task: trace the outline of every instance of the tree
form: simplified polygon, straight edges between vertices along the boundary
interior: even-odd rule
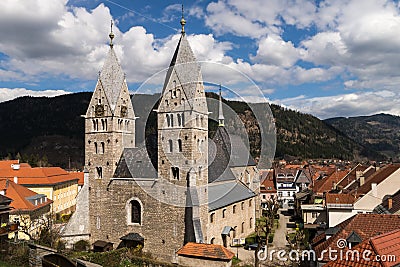
[[[263,208],[262,215],[260,218],[256,220],[256,224],[255,226],[257,247],[255,251],[255,265],[253,266],[259,267],[259,262],[258,253],[263,245],[268,246],[268,236],[274,226],[274,221],[279,209],[279,204],[276,198],[273,196],[265,202],[265,207]]]

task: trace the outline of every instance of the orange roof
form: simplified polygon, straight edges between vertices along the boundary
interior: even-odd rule
[[[14,164],[18,164],[19,162],[19,160],[4,160],[0,161],[0,169],[7,168],[11,168],[11,165]]]
[[[373,266],[382,267],[397,266],[400,262],[400,229],[398,229],[393,231],[370,238],[364,241],[355,247],[354,246],[354,250],[358,251],[360,255],[364,255],[368,257],[366,259],[362,256],[360,256],[359,260],[356,256],[353,260],[351,258],[334,261],[328,263],[324,266],[331,267],[353,267]],[[375,261],[377,255],[386,257],[390,255],[391,259],[390,261]]]
[[[270,170],[265,170],[261,171],[260,175],[262,180],[260,192],[263,193],[275,193],[277,192],[274,181],[274,170],[272,169]]]
[[[26,198],[33,197],[39,195],[31,190],[21,185],[17,184],[12,181],[8,179],[0,179],[0,190],[5,190],[5,196],[13,200],[10,206],[16,211],[32,211],[51,204],[52,202],[49,198],[42,204],[35,205]]]
[[[358,188],[354,189],[352,192],[359,194],[367,194],[371,189],[372,183],[380,184],[378,183],[380,183],[390,176],[396,171],[400,168],[400,164],[391,164],[384,167],[370,176],[365,182],[365,183]]]
[[[322,254],[322,250],[323,251],[329,248],[332,249],[338,249],[337,242],[341,239],[347,239],[352,232],[355,232],[363,241],[369,238],[396,230],[400,228],[400,215],[376,214],[356,214],[356,215],[348,219],[336,226],[334,226],[338,228],[338,232],[328,239],[314,246],[314,249],[317,255],[323,255],[323,261],[329,261],[329,256],[326,254]],[[325,233],[321,234],[325,236]],[[329,266],[335,266],[334,264]],[[314,241],[317,240],[316,237]]]
[[[26,164],[20,164],[20,169],[13,169],[11,166],[10,161],[0,161],[0,179],[5,178],[14,179],[14,177],[18,177],[18,184],[20,184],[32,186],[51,185],[59,184],[75,180],[79,180],[81,174],[77,172],[73,173],[70,173],[59,167],[41,167],[33,168]]]
[[[348,174],[348,171],[346,170],[344,171],[338,171],[334,172],[329,176],[321,179],[314,182],[314,186],[313,191],[316,193],[323,193],[328,192],[333,189],[333,185],[336,184],[344,177]]]
[[[79,178],[78,183],[78,185],[84,185],[84,172],[70,172],[70,174],[71,174],[78,177]]]
[[[235,255],[235,254],[224,247],[220,245],[212,244],[206,244],[189,242],[177,251],[177,254],[180,255],[192,257],[199,257],[204,258],[221,260],[228,261],[232,259]]]
[[[356,199],[353,195],[349,194],[345,194],[343,193],[341,194],[327,193],[326,192],[325,197],[326,204],[352,204],[354,203]]]

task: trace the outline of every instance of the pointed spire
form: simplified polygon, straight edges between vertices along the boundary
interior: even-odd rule
[[[219,92],[219,112],[218,121],[219,125],[217,126],[224,126],[224,119],[222,103],[222,94],[221,85],[220,83]]]
[[[113,46],[113,42],[112,44],[113,39],[115,36],[112,29],[113,27],[113,22],[111,19],[111,31],[109,35],[110,40],[110,44],[109,44],[112,49]]]
[[[182,27],[181,33],[184,34],[185,34],[185,30],[184,27],[186,23],[186,20],[184,18],[184,7],[182,3],[182,17],[180,21],[180,23]]]

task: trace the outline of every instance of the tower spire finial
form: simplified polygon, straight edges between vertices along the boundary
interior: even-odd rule
[[[222,103],[222,94],[221,85],[220,83],[219,90],[219,111],[218,122],[218,126],[224,126],[224,119]]]
[[[113,39],[115,36],[113,32],[113,28],[112,30],[113,26],[113,22],[111,19],[111,30],[109,35],[110,41],[110,45],[109,43],[110,47],[113,47],[113,42],[112,44]]]
[[[182,17],[180,21],[180,23],[182,27],[181,33],[184,34],[185,34],[185,30],[184,27],[186,23],[186,20],[184,18],[184,7],[182,3]]]

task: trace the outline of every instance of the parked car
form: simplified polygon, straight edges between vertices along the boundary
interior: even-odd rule
[[[258,243],[255,243],[251,244],[246,244],[244,247],[244,249],[249,250],[256,250],[258,246]],[[264,250],[265,248],[262,244],[260,247],[261,250]]]

